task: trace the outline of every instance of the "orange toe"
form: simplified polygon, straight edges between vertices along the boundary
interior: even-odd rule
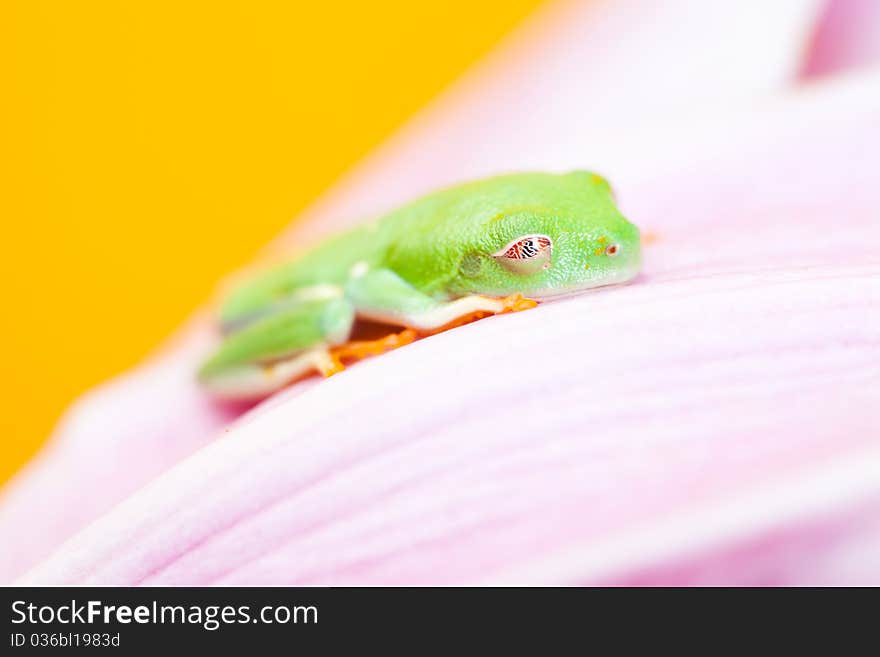
[[[519,294],[514,294],[501,299],[504,308],[500,313],[517,312],[534,308],[538,305],[537,301],[526,298]]]
[[[334,375],[345,369],[344,366],[339,357],[337,357],[332,351],[328,351],[325,357],[319,358],[315,364],[316,369],[325,377],[329,377]]]
[[[390,350],[409,344],[414,341],[417,336],[416,331],[409,328],[399,333],[392,334],[376,340],[353,341],[330,350],[330,357],[342,366],[342,360],[360,360],[369,356],[378,355]]]

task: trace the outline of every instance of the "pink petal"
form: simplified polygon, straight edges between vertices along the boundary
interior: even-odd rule
[[[646,254],[645,275],[639,283],[472,324],[375,359],[295,396],[257,409],[229,432],[151,483],[74,538],[24,579],[25,583],[271,583],[674,582],[700,579],[687,568],[716,568],[731,554],[734,568],[713,578],[811,583],[813,561],[829,564],[828,545],[856,555],[876,554],[880,508],[880,231],[880,186],[875,184],[880,150],[880,86],[875,75],[810,89],[738,119],[725,119],[726,133],[700,150],[669,151],[665,168],[635,176],[624,200],[629,213],[659,236]],[[832,582],[877,577],[877,563],[861,558],[821,570]],[[798,560],[771,559],[760,571],[760,545],[797,548]]]
[[[766,585],[880,586],[880,561],[877,557],[880,544],[880,499],[875,498],[841,513],[814,513],[814,517],[780,528],[769,528],[761,535],[697,555],[690,555],[657,568],[645,568],[602,583],[619,585],[720,585],[733,582],[743,585]]]
[[[809,78],[880,66],[880,4],[874,0],[832,0],[828,5],[815,33],[804,69],[804,75]]]
[[[555,6],[531,23],[445,95],[308,214],[311,223],[293,232],[295,243],[401,201],[444,182],[486,172],[531,167],[606,166],[606,160],[645,166],[666,159],[663,150],[647,151],[637,135],[657,134],[659,117],[680,116],[680,120],[781,87],[797,73],[801,48],[821,3],[784,0],[760,7],[747,2],[719,4],[681,0],[663,3],[565,3]],[[203,328],[195,327],[163,354],[132,373],[94,391],[75,405],[48,448],[8,486],[0,505],[0,533],[17,537],[0,545],[0,581],[7,580],[47,555],[54,546],[181,458],[208,442],[237,412],[210,404],[192,384],[191,371],[210,340]],[[672,150],[684,147],[680,137]]]
[[[201,326],[186,330],[179,344],[130,374],[98,388],[82,398],[69,410],[55,436],[37,458],[24,469],[6,490],[0,510],[0,525],[3,535],[14,535],[16,540],[2,541],[0,573],[7,579],[23,567],[46,555],[55,544],[105,511],[175,462],[208,442],[223,424],[235,417],[231,409],[221,409],[210,403],[196,386],[192,376],[198,345],[206,342],[207,331]]]

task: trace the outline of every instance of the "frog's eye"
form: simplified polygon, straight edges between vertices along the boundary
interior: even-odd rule
[[[611,244],[606,247],[605,251],[606,255],[611,257],[615,256],[619,253],[620,249],[619,245],[615,244]]]
[[[535,273],[543,269],[549,268],[552,249],[552,242],[550,238],[544,235],[530,235],[517,238],[510,242],[497,252],[492,255],[500,264],[512,272],[524,274]]]

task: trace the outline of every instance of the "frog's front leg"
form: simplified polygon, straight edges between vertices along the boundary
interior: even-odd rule
[[[421,292],[389,269],[375,269],[351,279],[346,288],[346,295],[353,303],[358,317],[386,323],[404,326],[421,334],[437,333],[489,315],[520,311],[535,307],[537,303],[518,294],[500,298],[481,295],[470,295],[449,301],[439,301]]]
[[[341,363],[330,353],[332,348],[344,343],[349,339],[354,319],[354,306],[340,294],[337,298],[319,299],[295,304],[260,319],[229,335],[199,370],[198,377],[202,384],[217,397],[241,399],[262,397],[315,370],[328,376],[341,369]]]

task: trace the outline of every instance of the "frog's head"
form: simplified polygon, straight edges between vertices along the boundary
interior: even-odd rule
[[[501,295],[520,293],[527,297],[542,300],[566,295],[592,288],[627,282],[638,274],[641,262],[639,229],[623,217],[616,207],[610,186],[603,178],[593,173],[578,171],[566,175],[530,174],[503,177],[514,186],[504,188],[494,200],[493,216],[480,218],[479,225],[474,225],[469,243],[464,246],[459,267],[458,285],[462,292]]]

